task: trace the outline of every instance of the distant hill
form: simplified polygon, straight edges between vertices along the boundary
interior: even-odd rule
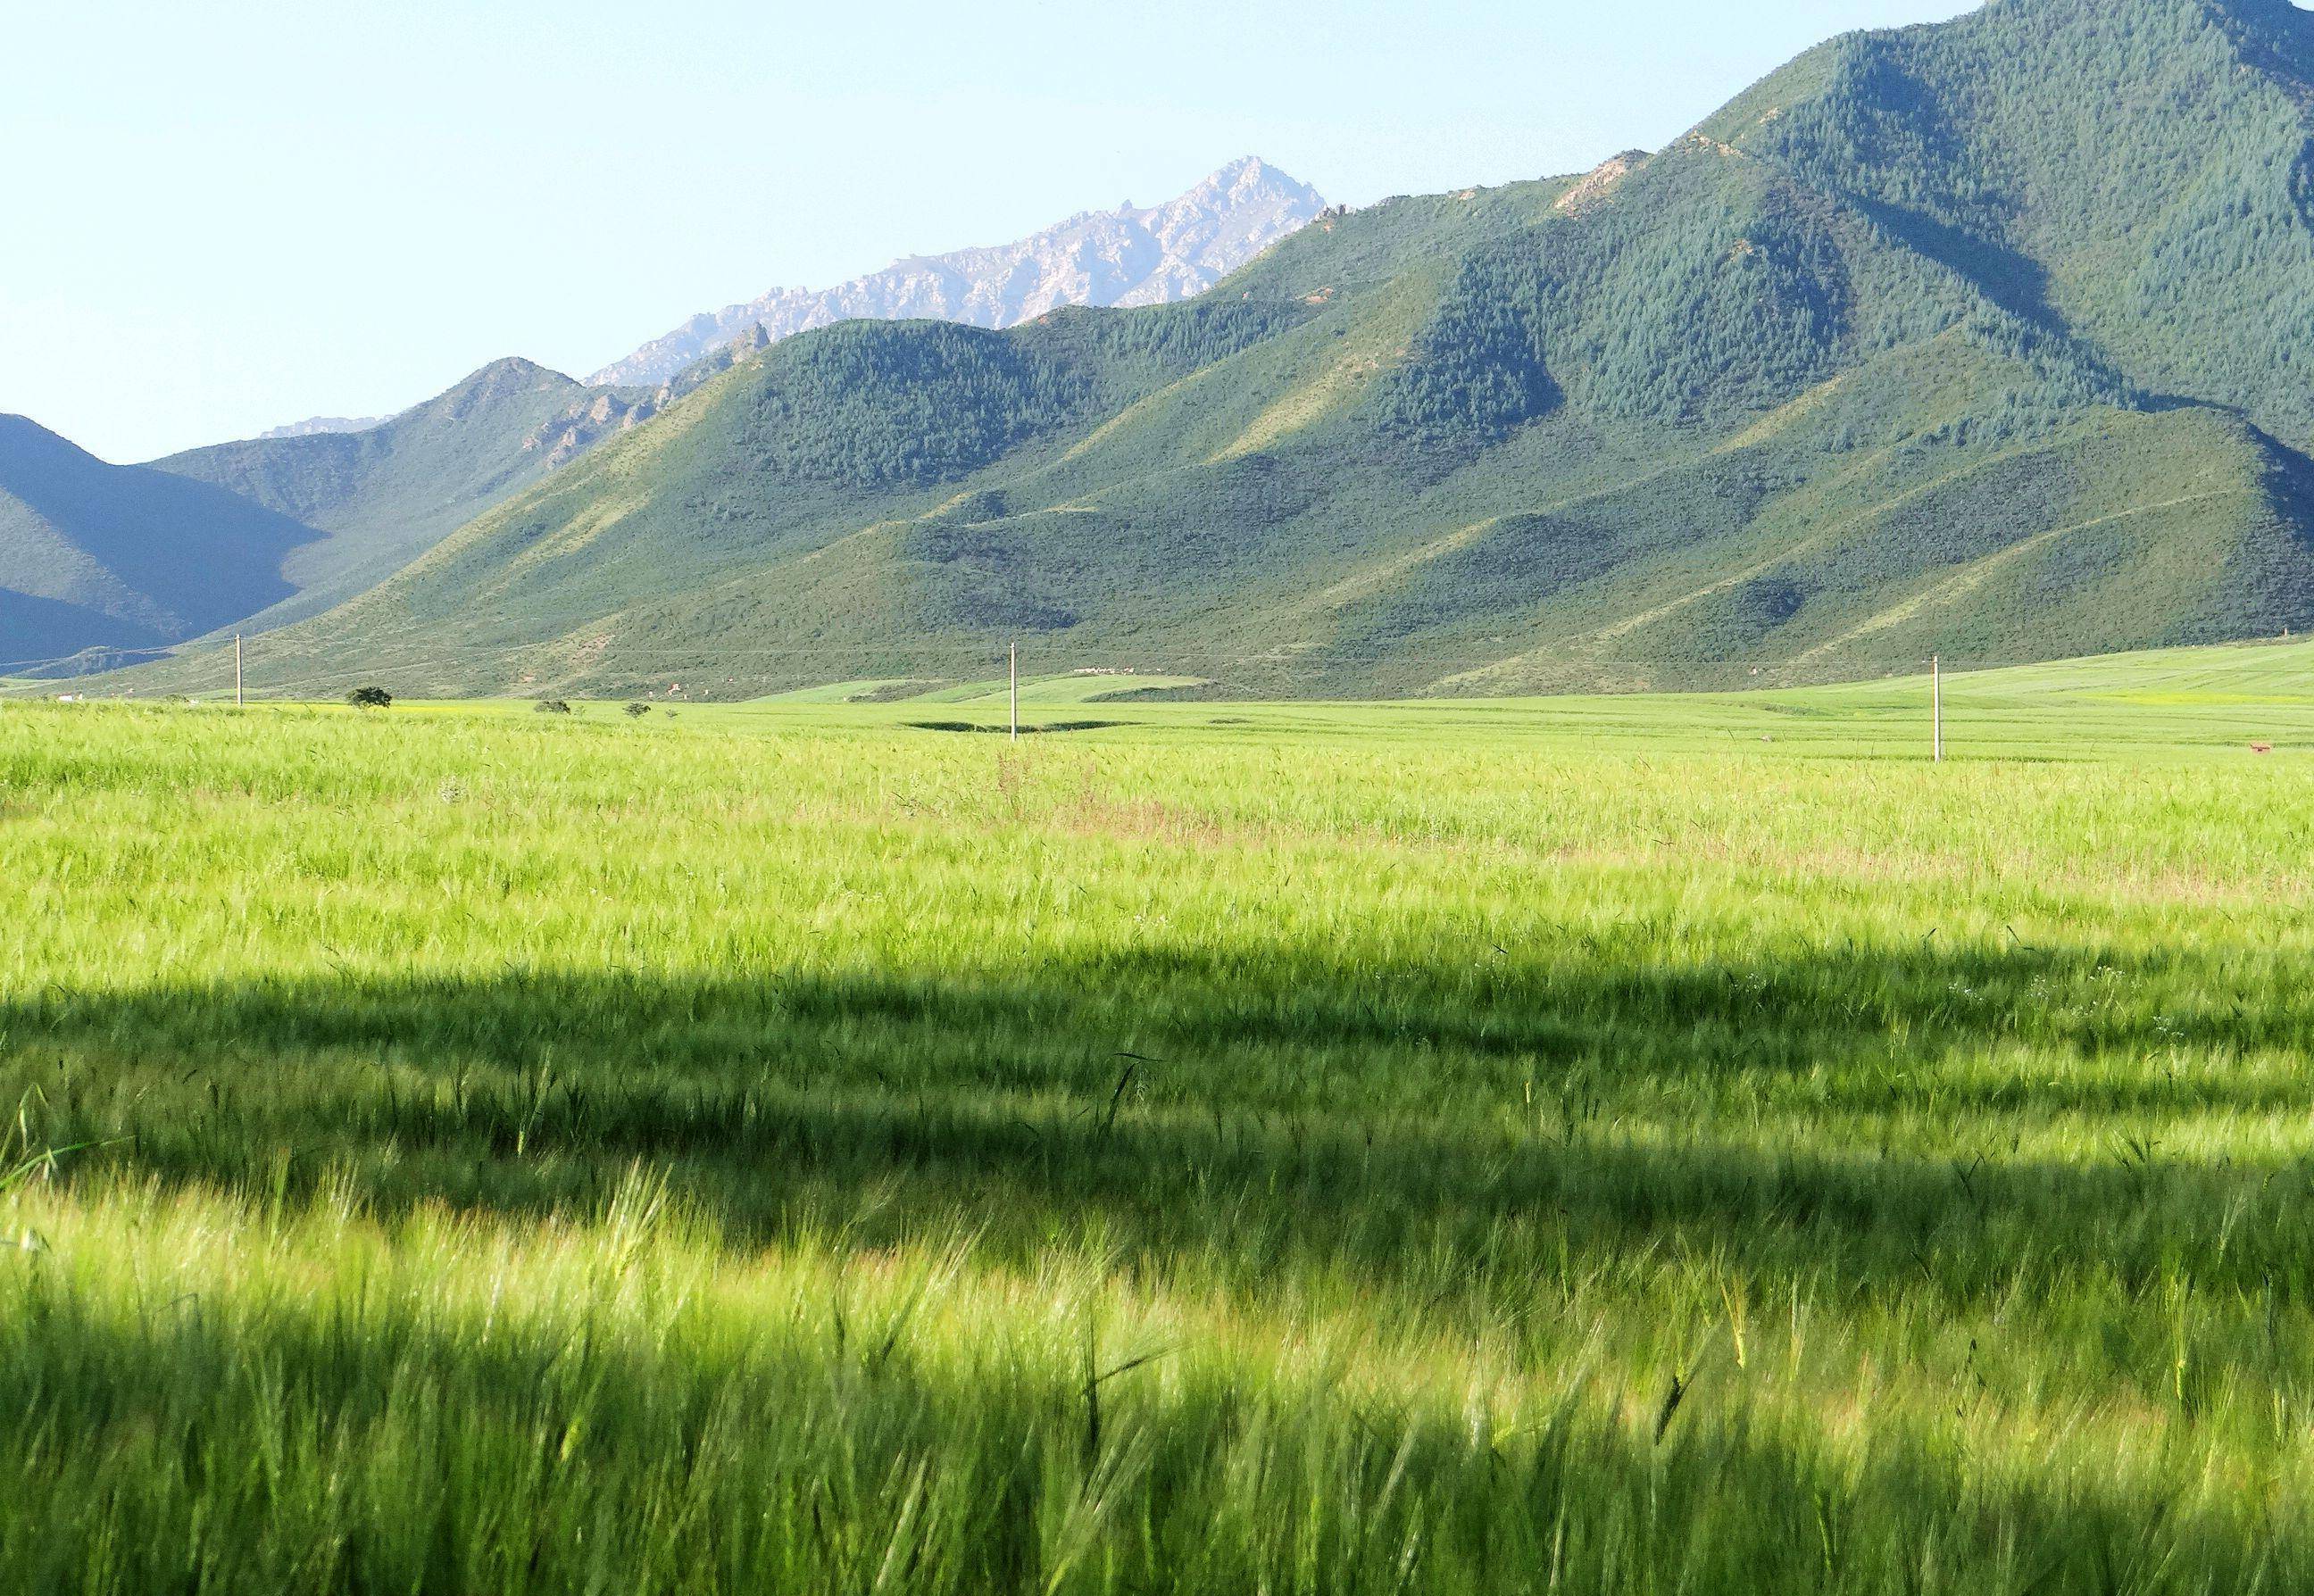
[[[483,367],[441,394],[385,420],[354,431],[316,430],[199,448],[150,463],[154,470],[215,484],[323,533],[291,555],[284,572],[290,592],[249,623],[259,630],[326,609],[399,569],[448,533],[650,409],[647,396],[604,392],[522,358],[506,358]],[[588,429],[583,441],[570,433],[578,426]]]
[[[282,565],[319,535],[308,527],[220,489],[142,467],[110,465],[23,417],[0,414],[0,667],[96,648],[146,648],[195,636],[280,600],[292,591]]]
[[[698,315],[588,379],[598,384],[659,384],[711,351],[760,326],[773,339],[849,319],[939,319],[1002,329],[1064,304],[1139,305],[1168,303],[1196,295],[1325,209],[1316,191],[1254,157],[1233,162],[1161,206],[1085,213],[1011,244],[908,258],[832,289],[776,289],[754,301]]]
[[[11,465],[5,561],[0,564],[0,659],[27,659],[181,641],[227,626],[257,632],[319,613],[397,571],[451,531],[605,438],[642,421],[718,365],[655,392],[591,388],[527,361],[510,357],[486,366],[432,400],[359,430],[284,429],[277,436],[194,450],[137,467],[108,466],[22,418],[10,419]],[[228,548],[218,541],[237,531],[246,542]]]

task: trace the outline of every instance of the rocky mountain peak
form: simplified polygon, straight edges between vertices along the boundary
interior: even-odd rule
[[[936,319],[1002,329],[1064,304],[1137,305],[1168,303],[1198,294],[1281,239],[1313,220],[1327,207],[1317,191],[1255,155],[1231,161],[1173,198],[1151,207],[1084,212],[1014,242],[904,259],[832,289],[776,289],[755,300],[701,313],[588,378],[590,384],[647,385],[667,382],[707,354],[760,326],[766,342],[845,319]]]
[[[1557,201],[1554,208],[1562,213],[1581,215],[1604,202],[1621,184],[1649,159],[1647,152],[1632,148],[1612,156],[1578,181]]]
[[[380,425],[392,418],[385,416],[358,417],[314,416],[293,423],[264,430],[257,435],[259,442],[331,434],[343,434],[367,431]]]

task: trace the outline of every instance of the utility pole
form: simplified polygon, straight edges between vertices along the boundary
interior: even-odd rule
[[[1019,702],[1018,644],[1014,642],[1009,646],[1010,707],[1010,740],[1017,744],[1020,732]]]
[[[243,639],[240,633],[235,634],[234,644],[235,704],[237,708],[245,706],[243,665]]]
[[[1941,705],[1940,656],[1932,655],[1931,663],[1932,733],[1932,761],[1941,763],[1943,753],[1943,743],[1941,732]]]

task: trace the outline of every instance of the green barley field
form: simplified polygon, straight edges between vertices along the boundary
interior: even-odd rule
[[[1717,697],[1358,706],[1174,703],[1031,692],[1020,741],[993,735],[1002,697],[847,704],[843,692],[630,719],[614,707],[0,705],[0,1589],[30,1592],[2301,1592],[2314,1574],[2314,650],[2297,645],[2124,658],[1947,679],[1947,763],[1929,764],[1924,682]]]

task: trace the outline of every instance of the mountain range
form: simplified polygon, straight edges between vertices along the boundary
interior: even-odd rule
[[[1837,38],[1769,76],[1664,150],[1621,154],[1589,172],[1326,213],[1192,300],[1136,308],[1055,308],[1003,330],[941,322],[849,322],[736,351],[690,393],[483,512],[387,581],[264,640],[283,684],[358,666],[397,692],[748,694],[819,682],[916,682],[977,672],[1015,639],[1039,670],[1138,667],[1205,678],[1214,693],[1364,694],[1727,685],[2010,660],[2266,635],[2314,622],[2314,392],[2298,368],[2314,321],[2314,20],[2283,0],[1997,0],[1952,22]],[[183,659],[137,677],[155,688],[215,686],[213,665]]]
[[[1162,207],[1084,215],[1011,246],[914,260],[821,296],[798,293],[796,306],[736,307],[695,337],[680,331],[586,384],[518,357],[494,362],[432,399],[391,418],[316,418],[150,463],[153,471],[198,479],[296,523],[303,532],[231,588],[247,600],[181,606],[172,598],[191,564],[208,565],[207,530],[179,540],[163,525],[128,528],[116,518],[80,527],[66,515],[43,522],[40,540],[24,533],[0,563],[0,658],[31,659],[98,650],[59,668],[76,671],[108,663],[118,649],[180,643],[225,623],[255,632],[318,613],[393,574],[460,525],[605,440],[642,424],[773,339],[837,315],[936,314],[952,300],[959,315],[996,319],[1062,303],[1161,300],[1197,291],[1321,209],[1314,192],[1254,158],[1233,163]],[[126,537],[143,551],[121,569],[146,584],[128,597],[117,573],[104,609],[47,609],[50,591],[82,591],[72,573],[104,567]],[[16,458],[0,434],[0,494],[34,486],[41,462]]]
[[[758,325],[773,339],[846,320],[935,319],[994,328],[1011,326],[1062,305],[1128,306],[1164,304],[1193,296],[1322,213],[1326,204],[1315,190],[1253,156],[1225,165],[1181,195],[1157,207],[1084,213],[1010,244],[907,258],[830,289],[777,289],[748,302],[699,314],[588,378],[596,384],[658,384]]]
[[[361,657],[389,676],[397,636],[424,635],[399,680],[412,690],[751,692],[801,682],[927,676],[1018,638],[1043,667],[1157,666],[1244,692],[1431,692],[1718,683],[1906,669],[1933,652],[1979,662],[2258,635],[2314,623],[2314,395],[2295,367],[2314,321],[2308,106],[2314,105],[2314,22],[2281,0],[1998,0],[1951,23],[1839,38],[1752,87],[1673,145],[1576,176],[1385,203],[1303,228],[1197,300],[1132,310],[1057,309],[1011,329],[855,322],[776,342],[717,376],[662,421],[605,445],[475,520],[386,585],[272,641],[285,666]]]

